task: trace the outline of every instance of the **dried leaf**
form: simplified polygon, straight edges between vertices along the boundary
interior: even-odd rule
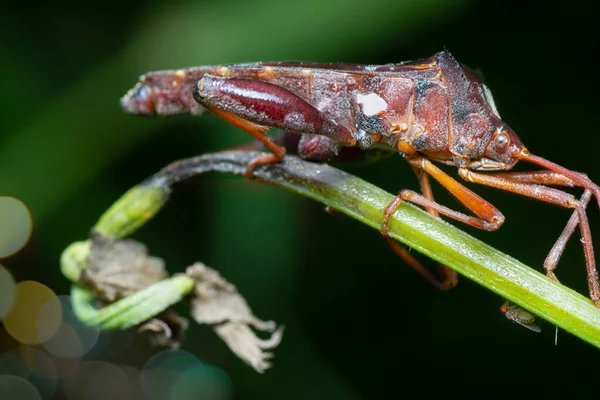
[[[179,348],[183,342],[185,337],[185,331],[189,324],[187,319],[179,316],[172,309],[167,309],[156,317],[140,326],[138,329],[139,332],[149,331],[149,341],[151,345],[159,347]]]
[[[168,277],[163,260],[159,258],[148,256],[146,246],[131,239],[119,240],[114,240],[99,234],[92,234],[92,243],[86,269],[82,272],[82,279],[87,287],[91,287],[95,292],[97,297],[108,302],[112,302],[160,281]]]
[[[110,304],[159,282],[165,283],[168,276],[164,266],[164,261],[160,258],[149,256],[145,245],[131,239],[117,240],[111,239],[97,233],[93,233],[91,247],[87,262],[87,267],[82,274],[82,278],[87,286],[93,289],[96,295],[102,302]],[[178,348],[184,339],[184,332],[188,325],[187,319],[180,317],[171,309],[167,309],[138,327],[139,332],[149,331],[149,340],[151,344],[162,347]],[[171,297],[165,294],[161,299],[168,303],[172,301]],[[135,309],[129,305],[126,312],[131,312]]]
[[[236,355],[248,363],[256,370],[261,373],[272,365],[266,360],[272,357],[271,353],[262,350],[276,347],[282,339],[283,326],[276,330],[276,323],[272,321],[263,321],[254,316],[246,301],[237,291],[234,285],[228,282],[216,271],[199,262],[187,268],[186,274],[197,282],[192,293],[190,302],[192,317],[199,323],[214,325],[215,332],[222,338]],[[259,339],[250,328],[251,324],[256,330],[271,332],[270,338],[266,340]]]
[[[187,268],[185,276],[194,280],[194,287],[189,297],[192,317],[199,323],[211,325],[215,331],[227,344],[235,354],[261,373],[272,365],[267,360],[274,355],[264,350],[276,347],[280,343],[284,327],[277,328],[276,323],[272,321],[263,321],[254,316],[246,301],[238,292],[235,286],[223,279],[219,273],[201,263],[197,263]],[[157,283],[164,283],[167,276],[162,259],[148,256],[146,246],[131,239],[114,240],[96,233],[92,235],[92,243],[87,267],[82,274],[83,283],[94,290],[98,298],[108,303],[112,303],[123,298],[133,298],[132,294]],[[167,309],[139,326],[139,332],[149,332],[151,343],[159,346],[176,348],[182,343],[184,331],[187,327],[187,320],[178,316],[172,309]],[[258,337],[251,328],[271,333],[270,337],[265,340]]]
[[[273,365],[267,360],[273,357],[272,353],[262,351],[264,350],[276,347],[280,342],[282,337],[284,327],[282,326],[274,332],[268,340],[263,340],[257,337],[247,324],[242,322],[227,322],[214,327],[215,332],[225,341],[230,349],[240,358],[252,366],[257,372],[262,373]]]

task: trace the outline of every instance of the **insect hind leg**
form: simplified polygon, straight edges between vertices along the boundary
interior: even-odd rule
[[[267,127],[258,125],[244,119],[234,114],[218,108],[206,107],[212,112],[224,120],[254,136],[258,140],[264,144],[264,146],[272,152],[271,154],[263,154],[255,158],[248,164],[244,175],[249,178],[256,167],[280,161],[286,153],[285,147],[281,146],[274,142],[266,135]]]
[[[279,128],[293,133],[319,135],[341,144],[350,145],[357,144],[349,128],[339,123],[296,94],[280,86],[265,81],[230,77],[219,77],[205,74],[197,81],[192,90],[193,97],[200,104],[227,121],[243,129],[263,142],[268,149],[272,151],[273,155],[263,156],[252,165],[255,166],[280,160],[285,153],[284,148],[271,141],[264,133],[270,128]]]

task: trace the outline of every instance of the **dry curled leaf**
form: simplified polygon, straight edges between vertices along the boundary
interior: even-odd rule
[[[108,302],[113,302],[118,299],[126,296],[168,277],[164,266],[164,262],[161,258],[148,256],[146,246],[136,241],[130,239],[120,240],[111,239],[97,233],[92,235],[92,243],[86,269],[82,272],[82,278],[87,286],[94,290],[98,298]]]
[[[272,357],[272,353],[262,351],[275,347],[280,343],[284,327],[277,328],[274,321],[263,321],[254,316],[246,301],[238,292],[234,285],[228,282],[216,271],[199,262],[187,268],[186,274],[196,281],[195,287],[190,299],[191,313],[192,317],[199,323],[213,325],[215,331],[227,344],[236,355],[249,364],[257,371],[261,373],[272,365],[267,360]],[[270,332],[271,336],[266,340],[258,338],[250,326],[254,327],[256,330]]]
[[[185,337],[185,331],[189,324],[187,319],[179,316],[172,309],[167,309],[156,317],[142,324],[138,329],[139,332],[149,332],[149,341],[151,345],[159,347],[179,348],[183,342]]]
[[[168,276],[161,258],[149,256],[146,246],[132,239],[114,240],[97,233],[92,233],[92,244],[88,258],[87,267],[82,274],[82,278],[87,286],[92,288],[101,302],[105,304],[109,304],[167,278]],[[188,325],[187,319],[180,317],[172,309],[167,309],[138,327],[139,332],[148,331],[150,344],[160,347],[178,348],[184,339],[184,332]]]
[[[216,332],[236,355],[261,373],[272,365],[268,361],[274,354],[264,351],[275,347],[281,342],[283,327],[277,328],[276,323],[272,321],[264,321],[254,316],[246,301],[238,292],[235,286],[228,282],[216,271],[199,262],[187,268],[186,275],[194,281],[194,289],[189,296],[192,316],[198,323],[211,325]],[[82,283],[93,289],[99,299],[106,303],[112,303],[169,277],[162,259],[148,255],[146,246],[131,239],[115,240],[94,233],[87,267],[82,274]],[[158,346],[176,348],[181,344],[187,324],[187,320],[178,316],[172,309],[167,309],[155,317],[141,324],[138,328],[140,332],[148,332],[151,343]],[[258,337],[252,329],[259,331],[269,332],[270,336],[266,340]]]
[[[273,365],[267,360],[273,357],[273,353],[262,351],[264,350],[276,347],[280,342],[283,334],[283,327],[281,327],[271,334],[270,338],[266,340],[259,339],[246,323],[229,321],[214,327],[215,332],[226,342],[228,346],[237,356],[245,361],[253,367],[257,372],[262,373]]]

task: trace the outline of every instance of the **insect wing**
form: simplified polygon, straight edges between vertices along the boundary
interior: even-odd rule
[[[541,332],[541,327],[538,325],[534,323],[526,323],[515,319],[513,321],[522,326],[532,331],[539,333]]]

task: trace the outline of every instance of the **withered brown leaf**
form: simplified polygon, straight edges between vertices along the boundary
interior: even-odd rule
[[[228,282],[216,271],[200,263],[196,263],[186,269],[186,274],[197,282],[190,300],[192,317],[199,323],[212,325],[215,331],[238,357],[250,364],[255,370],[261,373],[272,365],[267,360],[272,357],[272,353],[262,351],[276,347],[281,342],[284,326],[277,328],[275,321],[263,321],[254,316],[246,301],[238,292],[235,286]],[[271,333],[270,337],[265,340],[258,338],[250,326],[259,331],[265,331]]]

